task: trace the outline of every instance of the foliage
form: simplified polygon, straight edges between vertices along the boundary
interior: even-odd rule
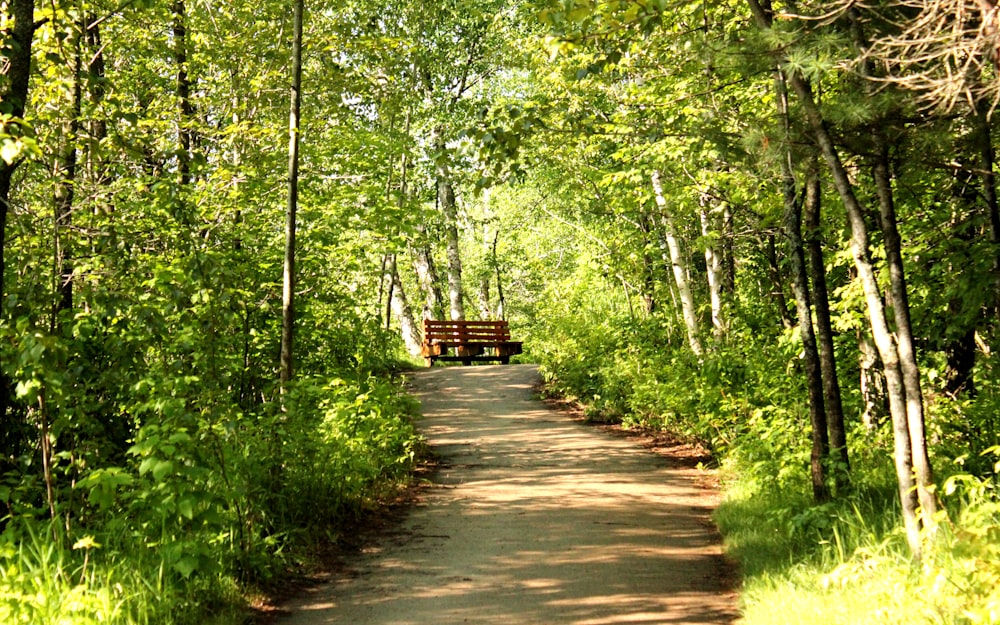
[[[307,12],[297,310],[297,379],[281,393],[277,383],[289,7],[277,2],[58,1],[36,6],[29,105],[20,119],[22,102],[0,101],[3,173],[12,174],[9,196],[2,196],[2,293],[0,293],[0,617],[4,622],[194,623],[237,602],[247,584],[264,583],[301,557],[303,544],[355,517],[404,480],[419,445],[409,420],[412,409],[391,377],[405,357],[389,316],[385,266],[396,259],[402,287],[415,303],[434,293],[408,262],[421,254],[440,268],[452,263],[443,241],[454,231],[465,264],[465,287],[453,287],[486,316],[507,316],[554,392],[580,400],[590,419],[667,429],[708,447],[728,473],[729,499],[718,517],[747,578],[748,623],[757,617],[758,605],[820,615],[817,604],[832,604],[833,614],[815,622],[996,622],[997,249],[999,235],[990,108],[974,99],[993,85],[990,69],[971,51],[971,66],[980,72],[947,72],[972,99],[962,108],[948,84],[918,92],[941,72],[903,45],[936,21],[912,23],[908,4],[802,3],[766,29],[756,28],[752,9],[770,2],[667,3],[661,0],[349,1]],[[931,442],[947,517],[918,570],[905,558],[895,522],[890,436],[876,394],[862,392],[860,378],[878,387],[879,366],[865,360],[866,319],[861,284],[855,277],[837,193],[821,173],[821,224],[834,328],[834,354],[850,429],[850,482],[832,484],[837,498],[814,506],[809,489],[807,394],[801,340],[788,304],[788,257],[780,228],[786,166],[799,195],[816,161],[816,145],[802,100],[787,101],[787,120],[778,71],[807,79],[821,97],[819,110],[874,226],[884,190],[874,166],[885,141],[909,290]],[[959,27],[950,50],[982,50],[978,35]],[[16,51],[4,30],[5,66],[0,100],[10,81]],[[692,331],[682,312],[679,278],[693,292]],[[883,286],[889,282],[880,233],[871,240]],[[445,215],[437,198],[450,185],[458,200],[455,215]],[[949,113],[943,116],[930,102],[944,88]]]

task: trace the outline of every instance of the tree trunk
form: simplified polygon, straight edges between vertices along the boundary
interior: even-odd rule
[[[654,230],[650,216],[646,211],[642,211],[639,216],[639,226],[643,236],[642,270],[641,295],[644,313],[647,317],[653,314],[657,309],[656,290],[656,282],[657,267],[654,261],[654,255],[650,252],[652,244],[652,238]]]
[[[87,24],[86,35],[86,48],[89,59],[87,70],[88,74],[89,98],[94,109],[98,111],[106,96],[106,68],[98,18],[91,13],[86,19]],[[98,149],[90,149],[88,153],[87,164],[90,179],[98,185],[104,182],[106,175],[105,168],[106,164],[103,159],[99,158],[101,142],[107,137],[107,124],[104,118],[98,115],[90,123],[90,139]]]
[[[688,280],[687,264],[682,253],[673,218],[663,192],[660,173],[657,169],[651,176],[651,181],[654,192],[655,201],[661,212],[661,221],[670,255],[672,270],[680,299],[682,315],[687,331],[689,345],[693,353],[699,357],[704,353],[700,342],[698,322],[693,298]]]
[[[834,183],[846,209],[851,232],[850,244],[856,268],[864,290],[873,338],[883,364],[894,434],[894,452],[898,489],[909,546],[918,558],[922,552],[920,533],[921,523],[929,521],[928,516],[932,511],[926,509],[922,518],[919,514],[914,475],[913,457],[907,408],[907,399],[900,359],[894,337],[889,327],[881,291],[870,257],[867,226],[864,219],[864,210],[855,195],[853,185],[813,98],[811,88],[799,77],[793,74],[790,81],[805,111],[823,155],[833,176]]]
[[[302,49],[304,0],[294,0],[293,15],[293,43],[291,65],[291,84],[290,99],[288,181],[286,211],[285,236],[285,248],[283,270],[283,307],[280,355],[280,382],[284,390],[292,378],[294,366],[293,349],[295,317],[294,298],[296,280],[295,265],[296,239],[296,224],[298,200],[298,190],[302,65]]]
[[[174,0],[172,7],[173,23],[174,60],[176,67],[176,93],[178,100],[179,114],[177,138],[178,142],[177,160],[178,168],[179,184],[183,187],[188,185],[191,179],[190,167],[192,144],[192,125],[194,114],[194,109],[191,99],[191,82],[188,70],[188,56],[187,17],[185,0]]]
[[[869,432],[873,432],[880,427],[886,416],[887,408],[886,382],[876,348],[869,332],[860,327],[857,332],[857,339],[859,354],[860,390],[864,406],[862,417],[862,423]]]
[[[489,320],[493,318],[490,290],[490,285],[493,272],[492,270],[495,265],[495,246],[499,233],[495,237],[491,231],[494,219],[491,208],[491,196],[490,189],[485,189],[482,196],[484,211],[482,218],[482,267],[478,273],[478,299],[480,319]]]
[[[912,328],[901,245],[901,238],[898,231],[891,180],[888,145],[883,132],[875,132],[877,151],[874,172],[887,265],[889,270],[893,312],[896,329],[896,343],[906,396],[906,409],[914,471],[917,483],[918,498],[923,511],[923,524],[929,529],[933,526],[932,518],[938,508],[933,492],[933,476],[926,443],[924,410],[919,368]]]
[[[864,210],[857,198],[850,177],[845,168],[808,83],[799,74],[793,73],[787,78],[798,98],[832,176],[834,184],[845,207],[851,232],[850,243],[855,265],[864,290],[873,337],[884,367],[894,435],[894,456],[898,489],[908,543],[914,555],[919,558],[922,554],[921,523],[933,526],[933,509],[924,508],[920,515],[916,493],[917,484],[913,474],[914,462],[910,439],[910,427],[907,409],[907,398],[900,358],[893,335],[890,331],[880,288],[870,257],[867,225],[864,219]],[[773,17],[769,3],[766,8],[757,0],[747,0],[761,29],[769,31]],[[922,491],[928,485],[921,485]]]
[[[808,277],[802,235],[802,204],[797,200],[796,185],[793,169],[787,92],[783,72],[779,68],[776,72],[775,85],[779,115],[784,128],[785,151],[781,163],[783,202],[783,228],[788,248],[800,335],[803,346],[803,356],[809,400],[811,435],[810,471],[814,501],[823,502],[830,500],[830,492],[826,482],[825,462],[829,452],[829,439],[820,360],[812,317]]]
[[[810,168],[807,180],[805,208],[805,242],[808,250],[809,264],[816,321],[816,330],[830,448],[837,465],[833,472],[838,487],[845,487],[850,467],[842,399],[836,365],[832,326],[820,223],[821,211],[821,189],[819,175],[814,166]]]
[[[408,352],[415,357],[421,354],[421,331],[414,319],[413,313],[399,275],[396,255],[392,254],[388,257],[386,265],[386,280],[389,284],[391,309],[400,324],[401,334]]]
[[[794,328],[795,323],[789,311],[784,289],[784,282],[782,278],[777,255],[776,238],[774,232],[768,232],[764,252],[768,265],[768,274],[771,284],[770,293],[776,307],[783,327],[787,330]]]
[[[23,119],[27,102],[32,56],[32,46],[35,29],[34,14],[35,0],[11,0],[4,5],[3,16],[6,22],[14,25],[5,35],[7,39],[4,54],[6,62],[1,66],[4,79],[0,84],[0,109],[10,114],[10,120],[3,124],[3,132],[15,137],[22,133],[16,122]],[[0,158],[0,302],[6,302],[10,285],[6,283],[6,227],[9,213],[13,174],[20,161],[9,162]],[[10,400],[10,380],[3,372],[5,367],[0,362],[0,427],[6,427],[6,415]],[[4,312],[0,305],[0,316]]]
[[[465,319],[462,282],[462,265],[459,241],[457,205],[449,167],[447,161],[446,147],[441,128],[436,128],[434,132],[434,144],[437,151],[436,166],[437,201],[443,215],[446,239],[446,253],[448,265],[448,278],[450,313],[452,320]]]
[[[71,310],[73,306],[73,272],[72,249],[70,238],[75,195],[78,158],[77,146],[81,127],[82,93],[82,31],[74,38],[73,61],[72,98],[70,109],[70,118],[64,126],[61,152],[53,164],[53,175],[56,180],[54,194],[53,232],[55,256],[56,297],[52,318],[52,328],[56,328],[58,312]],[[87,26],[80,24],[81,29]]]
[[[426,319],[444,319],[443,298],[437,271],[430,248],[422,239],[414,252],[414,264],[420,288],[424,295],[425,301],[422,317]],[[417,228],[419,233],[424,234],[424,225]]]
[[[90,13],[86,19],[86,54],[89,59],[87,69],[88,97],[92,110],[98,112],[89,123],[89,139],[83,146],[87,181],[94,199],[92,212],[95,217],[113,214],[113,204],[103,199],[110,194],[111,175],[107,160],[103,153],[102,143],[107,137],[107,122],[99,112],[107,93],[104,53],[98,17]],[[89,240],[91,252],[95,256],[99,248],[97,236]],[[115,224],[111,221],[101,224],[109,233],[113,233]],[[81,305],[89,308],[89,303],[85,299]]]
[[[710,210],[707,205],[712,200],[703,194],[700,203],[700,219],[702,236],[705,243],[705,254],[707,279],[709,288],[713,334],[716,340],[721,340],[726,332],[722,317],[722,304],[721,293],[723,281],[721,255],[716,241],[720,238],[717,230],[713,227]]]
[[[490,299],[490,276],[487,273],[480,278],[478,297],[479,299],[480,314],[482,319],[486,320],[491,319],[493,315]]]
[[[497,253],[497,246],[500,234],[499,230],[495,234],[492,246],[491,253],[492,262],[494,267],[496,280],[497,298],[496,318],[502,320],[506,319],[506,306],[500,265]]]

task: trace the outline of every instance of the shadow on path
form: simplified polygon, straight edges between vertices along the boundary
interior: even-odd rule
[[[697,486],[695,469],[668,468],[662,459],[628,439],[606,436],[547,408],[531,394],[538,372],[532,365],[431,368],[414,375],[413,388],[422,406],[421,430],[443,463],[426,494],[396,531],[360,556],[350,572],[284,606],[293,613],[277,621],[278,625],[363,624],[397,625],[506,624],[532,625],[645,623],[668,624],[731,623],[736,616],[735,599],[725,582],[730,577],[708,515],[714,503],[710,494]]]

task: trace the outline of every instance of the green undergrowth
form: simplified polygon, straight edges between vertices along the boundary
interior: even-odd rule
[[[919,561],[911,557],[902,531],[888,426],[869,431],[852,419],[849,440],[851,458],[850,485],[839,489],[832,503],[814,503],[809,482],[809,425],[798,346],[793,332],[763,340],[757,327],[731,328],[729,342],[710,346],[702,358],[693,357],[675,328],[661,326],[656,320],[636,320],[605,313],[585,322],[553,315],[539,336],[559,337],[536,346],[549,392],[579,400],[590,419],[664,429],[687,437],[709,448],[721,466],[724,499],[715,516],[730,557],[741,573],[741,625],[807,624],[963,624],[1000,623],[1000,505],[995,420],[1000,394],[984,372],[976,399],[961,403],[931,394],[929,429],[942,506],[937,533],[926,537],[925,553]],[[859,398],[848,390],[844,396],[847,414],[860,414]]]
[[[309,563],[316,541],[336,540],[339,530],[392,494],[409,478],[419,443],[411,419],[415,406],[388,377],[347,376],[328,379],[307,376],[294,383],[283,402],[265,405],[257,414],[195,412],[181,406],[158,412],[159,418],[139,427],[120,465],[80,472],[76,481],[59,479],[54,521],[36,483],[7,481],[0,489],[7,513],[0,522],[0,623],[15,625],[71,624],[176,625],[244,622],[247,614],[245,597]]]
[[[869,623],[910,624],[975,624],[1000,622],[1000,545],[997,541],[999,524],[995,494],[980,491],[990,482],[977,479],[976,494],[952,492],[950,502],[957,511],[941,515],[942,523],[935,537],[927,539],[926,553],[920,562],[912,559],[898,525],[898,508],[891,488],[855,492],[823,507],[774,489],[763,491],[746,489],[737,478],[727,487],[726,498],[714,517],[725,537],[727,553],[740,565],[744,581],[741,596],[744,625],[798,623],[842,625]]]

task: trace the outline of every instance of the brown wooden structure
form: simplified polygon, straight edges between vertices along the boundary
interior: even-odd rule
[[[472,361],[498,361],[503,364],[508,364],[511,355],[522,354],[522,341],[511,341],[508,321],[436,320],[424,320],[424,337],[422,347],[422,354],[428,367],[437,360],[460,361],[465,365],[471,365]]]

